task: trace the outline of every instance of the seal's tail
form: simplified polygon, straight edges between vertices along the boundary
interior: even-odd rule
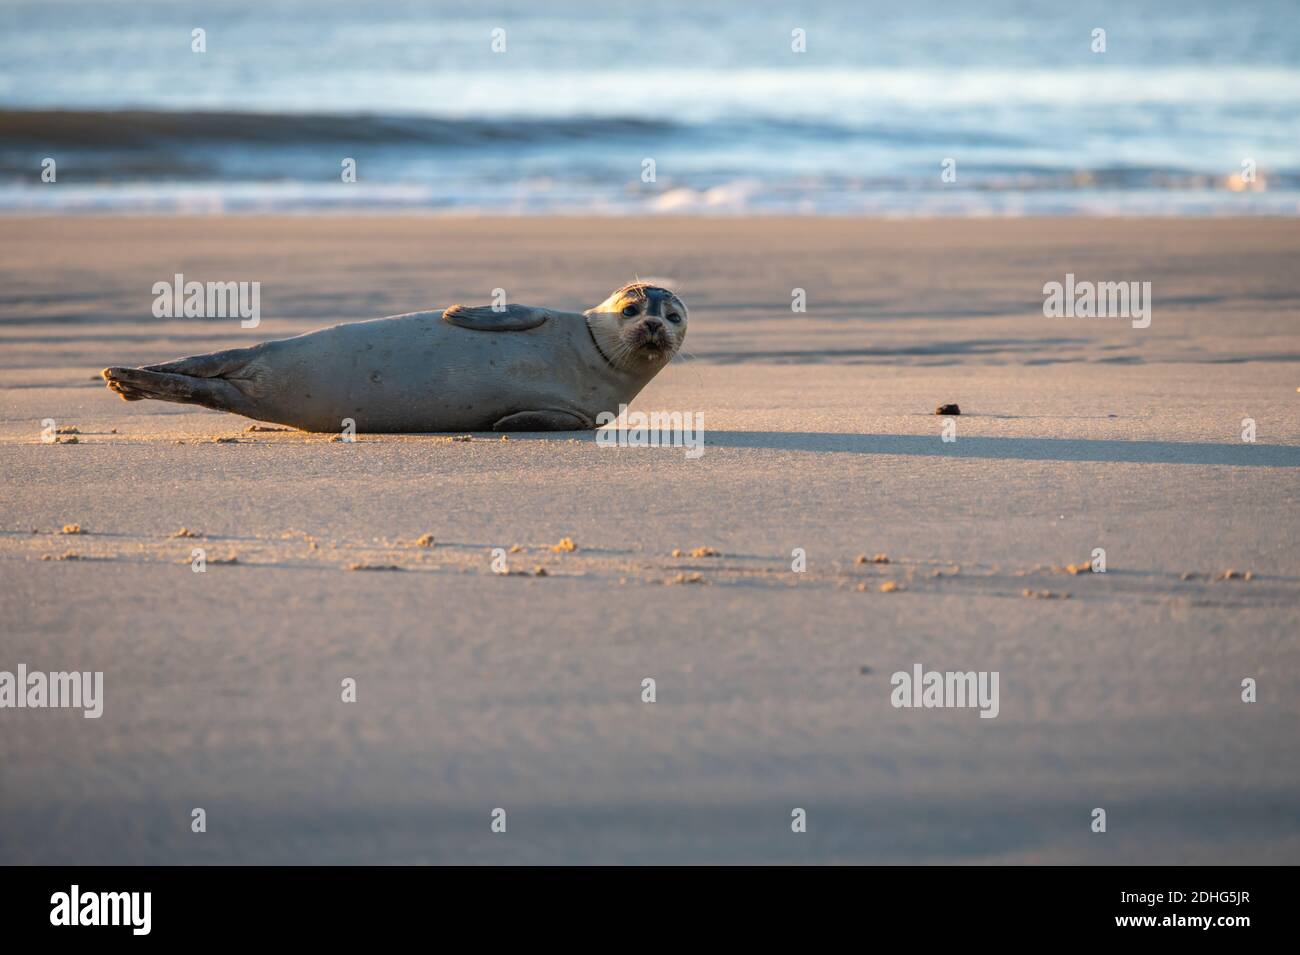
[[[250,349],[233,349],[228,351],[192,357],[139,368],[110,366],[101,372],[108,388],[130,402],[147,398],[182,403],[196,404],[222,411],[245,413],[248,397],[224,376],[246,365]]]

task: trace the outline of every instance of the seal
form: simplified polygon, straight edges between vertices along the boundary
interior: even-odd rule
[[[604,302],[579,314],[532,306],[468,307],[463,305],[335,326],[294,337],[141,367],[108,367],[101,372],[109,388],[127,400],[154,399],[198,405],[313,432],[339,432],[351,418],[358,433],[590,430],[602,411],[617,412],[620,404],[628,404],[677,353],[686,335],[688,309],[672,291],[636,281],[613,292]]]

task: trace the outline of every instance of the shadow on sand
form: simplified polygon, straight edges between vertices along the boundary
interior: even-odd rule
[[[1034,438],[960,437],[954,442],[944,444],[939,435],[878,435],[845,433],[708,431],[705,436],[705,446],[717,448],[740,448],[794,451],[1013,460],[1106,462],[1244,466],[1286,468],[1300,467],[1300,447],[1287,445],[1190,443],[1186,442]]]

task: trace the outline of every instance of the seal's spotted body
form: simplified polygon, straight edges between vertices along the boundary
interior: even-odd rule
[[[129,401],[147,398],[195,404],[316,432],[339,432],[350,418],[359,433],[404,432],[579,430],[594,428],[598,414],[628,403],[674,355],[684,338],[687,314],[681,301],[667,289],[636,283],[614,292],[604,303],[582,314],[511,305],[503,310],[459,306],[337,326],[295,337],[138,368],[109,367],[102,374],[110,388]]]

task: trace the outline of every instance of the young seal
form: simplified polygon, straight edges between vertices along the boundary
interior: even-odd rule
[[[627,404],[678,353],[689,321],[686,307],[672,291],[639,282],[618,289],[599,305],[580,314],[520,305],[493,308],[461,306],[340,325],[290,338],[137,368],[109,367],[101,373],[109,388],[129,401],[148,398],[199,405],[314,432],[338,432],[352,418],[357,433],[592,430],[600,412],[617,413],[620,404]]]

